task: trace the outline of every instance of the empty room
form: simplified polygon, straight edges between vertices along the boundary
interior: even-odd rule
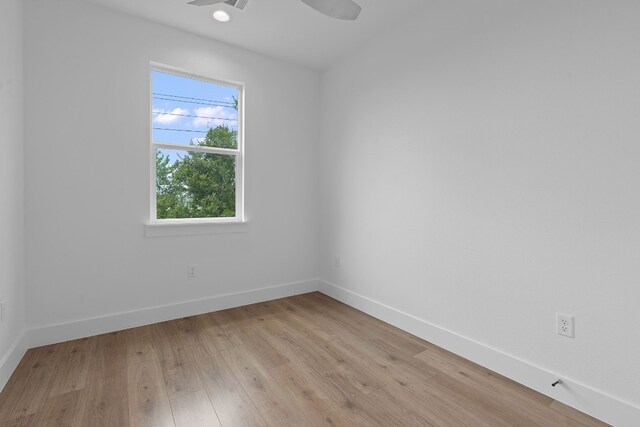
[[[640,1],[622,0],[2,0],[0,10],[0,427],[63,426],[214,426],[640,426]]]

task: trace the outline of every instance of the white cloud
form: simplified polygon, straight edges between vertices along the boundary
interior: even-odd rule
[[[230,127],[234,127],[238,123],[235,121],[224,120],[227,119],[236,119],[237,117],[235,111],[231,111],[227,108],[219,106],[207,107],[197,108],[195,111],[195,115],[200,117],[193,119],[193,126],[197,128],[210,127],[216,127],[220,125],[224,125]]]
[[[173,110],[168,112],[164,110],[158,109],[154,109],[153,112],[156,113],[154,119],[154,123],[158,123],[164,125],[170,125],[175,123],[184,118],[183,116],[189,114],[189,110],[180,108],[176,108]]]

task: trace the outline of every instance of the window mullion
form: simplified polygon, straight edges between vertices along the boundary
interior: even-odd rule
[[[164,149],[205,153],[216,154],[230,155],[237,156],[241,153],[239,150],[228,149],[212,147],[202,146],[188,145],[184,145],[169,143],[153,142],[154,147]]]

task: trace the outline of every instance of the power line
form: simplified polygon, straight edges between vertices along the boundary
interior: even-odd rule
[[[230,118],[215,117],[201,116],[195,115],[181,114],[175,113],[161,112],[157,112],[155,111],[151,113],[157,115],[166,115],[182,117],[197,118],[216,120],[234,121],[238,122],[238,119]]]
[[[160,100],[170,101],[184,103],[209,106],[216,106],[226,108],[234,108],[234,106],[221,104],[211,103],[206,103],[194,101],[190,101],[178,99],[175,99],[159,97],[154,96],[153,99]]]
[[[157,93],[153,93],[153,95],[171,97],[181,98],[185,99],[201,101],[210,102],[215,102],[226,103],[231,105],[235,105],[235,102],[227,101],[221,101],[208,99],[191,97],[185,97],[187,96],[169,94],[159,93],[155,92]]]
[[[236,106],[235,102],[227,101],[223,101],[200,98],[189,97],[178,95],[159,93],[153,93],[155,99],[196,104],[203,105],[210,105],[226,107],[233,108]]]

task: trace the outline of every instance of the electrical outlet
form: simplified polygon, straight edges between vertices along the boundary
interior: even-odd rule
[[[189,264],[187,267],[187,277],[188,279],[192,279],[197,277],[197,266],[193,264]]]
[[[1,303],[0,301],[0,322],[2,323],[6,320],[7,316],[7,303],[6,301],[2,301]]]
[[[568,337],[573,338],[575,337],[575,320],[573,316],[563,314],[559,313],[556,313],[556,330],[557,334]]]
[[[340,257],[336,255],[335,257],[334,255],[334,267],[338,268],[339,266],[340,268]]]

